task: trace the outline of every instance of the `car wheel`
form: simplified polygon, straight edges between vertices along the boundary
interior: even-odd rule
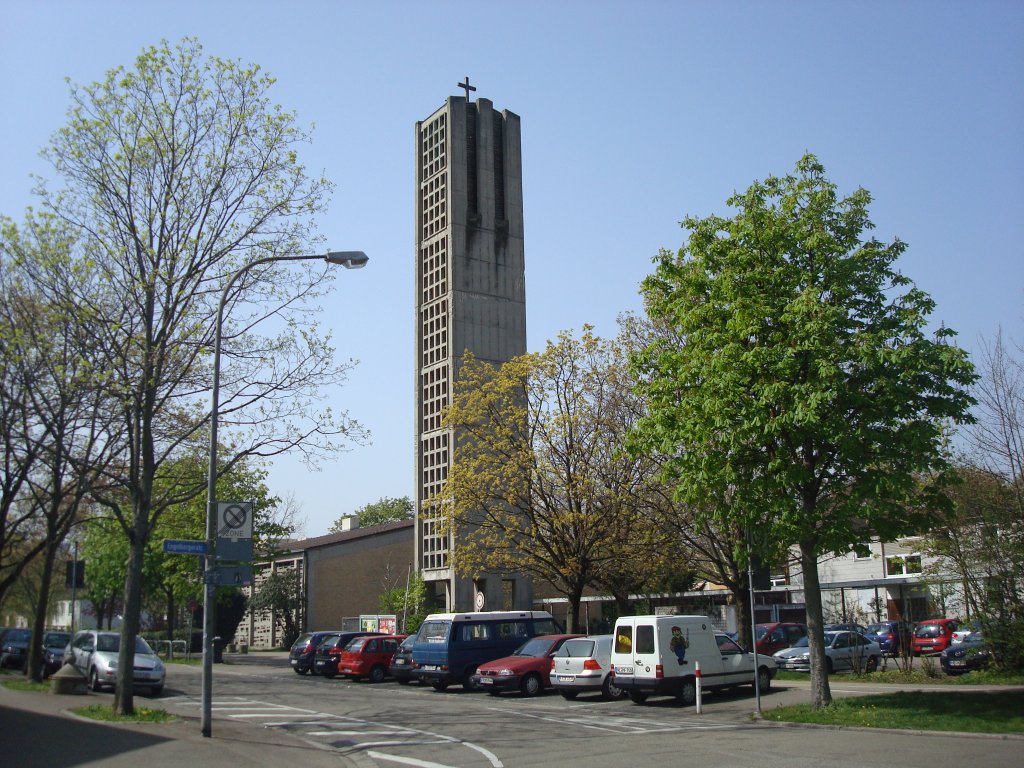
[[[331,679],[337,676],[337,671],[333,670],[325,670],[319,674],[325,677]]]
[[[302,676],[306,674],[306,671],[298,667],[295,667],[294,670],[298,675]]]
[[[369,681],[374,684],[383,682],[386,676],[386,672],[382,666],[377,665],[371,668],[369,675]]]
[[[771,671],[766,667],[760,667],[758,671],[758,686],[761,693],[770,690],[772,679]]]
[[[150,693],[151,697],[155,698],[161,696],[163,689],[163,684],[159,685],[150,687]]]
[[[572,690],[560,690],[559,692],[562,697],[566,700],[575,700],[578,695],[578,691]]]
[[[409,679],[405,678],[396,678],[396,682],[401,685],[409,685],[411,681]]]
[[[482,686],[473,682],[472,678],[475,673],[476,667],[472,667],[465,670],[462,679],[462,686],[465,691],[478,691],[482,689]]]
[[[99,692],[102,690],[102,686],[100,682],[96,668],[92,666],[89,676],[89,685],[92,691]]]
[[[638,691],[629,691],[628,695],[631,701],[636,704],[643,704],[647,701],[648,695],[647,693]]]
[[[448,683],[444,682],[436,682],[432,684],[433,688],[438,691],[444,691],[448,688]]]
[[[687,678],[683,680],[682,685],[676,697],[679,702],[685,706],[691,706],[695,704],[697,696],[695,679],[691,678]]]
[[[865,673],[871,673],[875,672],[878,668],[879,664],[879,658],[876,656],[872,656],[867,659],[865,667]]]
[[[539,695],[544,687],[540,678],[537,674],[531,673],[526,676],[521,683],[520,688],[523,696],[532,697]]]
[[[612,675],[607,675],[602,685],[601,696],[606,700],[620,700],[626,696],[626,692],[614,684]]]

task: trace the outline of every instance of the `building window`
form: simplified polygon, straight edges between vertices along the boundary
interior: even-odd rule
[[[886,557],[886,575],[890,577],[914,575],[922,574],[922,559],[920,554],[907,554],[905,555],[891,555]]]

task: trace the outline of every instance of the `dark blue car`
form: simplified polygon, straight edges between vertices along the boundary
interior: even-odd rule
[[[902,649],[906,648],[911,635],[910,627],[906,622],[892,620],[870,624],[864,633],[868,640],[877,642],[883,654],[894,656],[899,655]]]

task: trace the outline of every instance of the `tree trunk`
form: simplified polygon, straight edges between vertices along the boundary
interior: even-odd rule
[[[32,641],[27,649],[26,668],[26,675],[31,679],[41,683],[43,678],[42,669],[42,639],[44,634],[52,583],[54,563],[59,542],[51,538],[48,542],[44,552],[44,560],[33,628]]]
[[[566,633],[576,633],[578,632],[581,601],[583,588],[579,587],[573,589],[567,594],[569,609],[567,614],[566,627],[565,629]]]
[[[754,638],[752,632],[753,628],[751,622],[751,596],[748,584],[741,580],[732,585],[727,584],[731,589],[736,601],[737,635],[739,644],[743,647],[749,647],[754,651]]]
[[[143,568],[148,519],[145,512],[135,508],[135,523],[131,543],[124,598],[123,621],[120,634],[121,638],[118,660],[114,704],[114,713],[122,715],[134,715],[133,691],[134,645],[140,627]]]
[[[819,575],[817,568],[817,552],[815,543],[804,541],[800,543],[800,559],[803,572],[804,594],[809,634],[811,701],[813,708],[818,709],[829,706],[832,701],[829,684],[826,659],[824,651],[823,620],[822,600]]]

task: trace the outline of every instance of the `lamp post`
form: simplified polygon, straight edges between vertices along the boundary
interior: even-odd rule
[[[211,399],[206,534],[206,555],[204,575],[203,659],[202,663],[201,726],[203,737],[210,737],[212,732],[212,680],[214,617],[214,602],[216,563],[216,515],[217,443],[218,437],[220,365],[223,314],[229,291],[237,279],[254,267],[272,262],[322,259],[331,264],[339,264],[349,269],[364,267],[368,261],[367,255],[361,251],[330,251],[323,255],[268,256],[247,263],[231,276],[221,295],[217,310],[214,345],[213,376]]]

